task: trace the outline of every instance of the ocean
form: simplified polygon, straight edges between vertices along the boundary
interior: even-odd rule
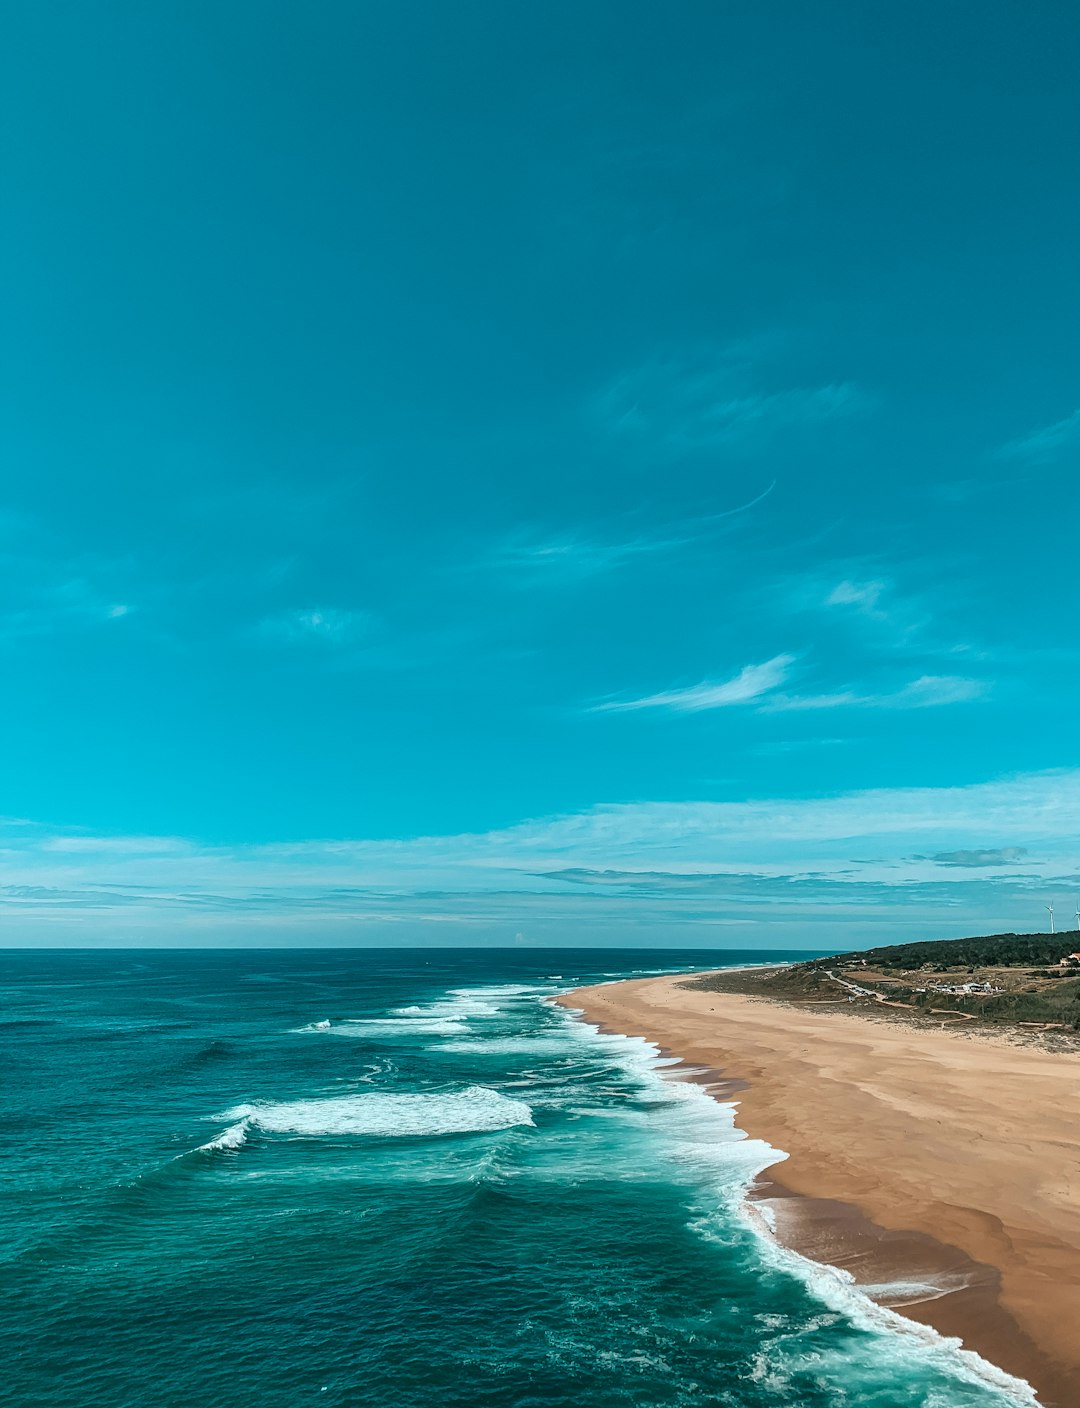
[[[0,1201],[0,1401],[26,1408],[171,1408],[205,1402],[219,1408],[367,1408],[839,1408],[987,1408],[1032,1401],[975,1357],[863,1300],[844,1278],[775,1247],[744,1210],[740,1193],[767,1160],[764,1146],[739,1135],[731,1107],[716,1103],[644,1041],[599,1033],[550,1001],[553,994],[585,981],[781,958],[784,954],[515,949],[0,953],[3,1197]]]

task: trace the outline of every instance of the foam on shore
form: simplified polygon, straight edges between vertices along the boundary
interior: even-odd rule
[[[643,1037],[627,1036],[604,1029],[586,1017],[584,1010],[559,1001],[563,1011],[652,1086],[642,1095],[665,1103],[664,1133],[671,1140],[674,1157],[693,1163],[710,1182],[719,1201],[753,1230],[765,1263],[797,1277],[823,1306],[871,1335],[864,1365],[853,1360],[850,1345],[845,1349],[847,1377],[866,1375],[868,1384],[880,1375],[881,1355],[896,1354],[899,1370],[915,1353],[930,1360],[945,1375],[995,1391],[1020,1408],[1038,1408],[1039,1401],[1032,1385],[995,1365],[976,1352],[964,1348],[961,1342],[879,1303],[844,1269],[814,1261],[776,1240],[769,1211],[749,1201],[748,1195],[762,1172],[789,1158],[787,1153],[748,1135],[736,1125],[736,1103],[717,1099],[698,1083],[683,1076],[694,1070],[678,1057],[663,1057],[659,1044]],[[757,1368],[758,1379],[780,1392],[785,1370],[762,1359]],[[723,1235],[715,1218],[705,1215],[694,1224],[694,1230],[709,1240]]]

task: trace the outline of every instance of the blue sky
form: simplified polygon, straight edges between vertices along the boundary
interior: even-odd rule
[[[1067,4],[564,4],[141,4],[15,5],[0,73],[5,139],[0,525],[0,921],[8,943],[641,943],[820,946],[1040,925],[1047,901],[1071,924],[1080,889],[1080,754],[1077,747],[1080,202],[1076,152],[1080,15]]]

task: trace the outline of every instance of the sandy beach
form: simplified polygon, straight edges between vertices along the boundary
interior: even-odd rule
[[[926,1029],[741,995],[688,989],[682,976],[621,982],[577,990],[562,1000],[608,1030],[645,1037],[690,1063],[718,1098],[736,1100],[738,1127],[789,1155],[765,1173],[752,1196],[770,1207],[779,1239],[815,1260],[844,1267],[880,1301],[951,1336],[1008,1372],[1031,1381],[1046,1408],[1080,1406],[1080,1054],[1052,1052],[969,1031]]]

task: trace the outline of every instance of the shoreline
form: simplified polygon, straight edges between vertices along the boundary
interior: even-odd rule
[[[1080,1401],[1080,1344],[1074,1334],[1080,1311],[1080,1121],[1068,1119],[1080,1084],[1080,1054],[1041,1051],[968,1030],[929,1031],[840,1012],[815,1011],[760,997],[687,988],[689,974],[613,982],[563,993],[557,1000],[607,1031],[642,1037],[688,1064],[683,1077],[701,1084],[714,1098],[737,1106],[736,1128],[776,1149],[778,1159],[758,1176],[747,1197],[779,1243],[817,1263],[840,1267],[875,1302],[954,1339],[1003,1372],[1031,1383],[1043,1408],[1074,1408]]]

